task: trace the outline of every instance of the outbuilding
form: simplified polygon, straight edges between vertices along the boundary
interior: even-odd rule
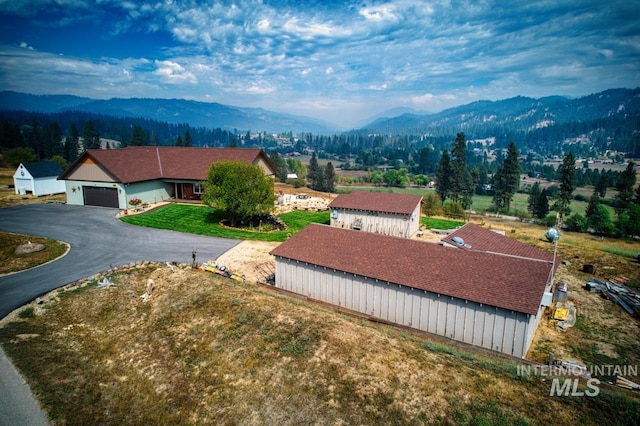
[[[315,224],[311,224],[290,238],[271,252],[275,257],[275,284],[278,288],[396,324],[413,328],[473,345],[518,357],[525,357],[545,308],[543,298],[549,291],[555,267],[552,255],[540,253],[534,258],[469,250],[457,250],[417,240],[387,236]]]
[[[127,209],[131,200],[136,199],[144,203],[152,204],[171,199],[183,199],[192,200],[199,199],[203,191],[202,183],[207,177],[210,166],[214,163],[224,161],[239,161],[260,166],[267,176],[274,176],[276,168],[262,149],[234,148],[154,147],[130,147],[121,149],[87,150],[59,177],[65,181],[68,204],[100,206]]]
[[[379,234],[409,238],[416,234],[420,227],[422,196],[418,195],[375,192],[354,191],[350,193],[338,195],[328,206],[331,212],[330,224],[334,227],[365,231]]]
[[[16,170],[13,177],[14,181],[14,186],[16,194],[23,194],[30,193],[35,197],[46,195],[65,193],[65,186],[64,181],[58,180],[58,176],[64,171],[56,161],[44,161],[42,162],[29,162],[21,163]]]

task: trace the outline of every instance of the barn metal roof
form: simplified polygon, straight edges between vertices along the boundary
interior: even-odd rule
[[[315,224],[311,224],[276,248],[270,253],[276,256],[413,288],[533,315],[537,314],[546,285],[551,276],[552,262],[538,259],[529,259],[492,253],[453,249],[430,243]]]
[[[52,177],[56,177],[60,175],[63,171],[61,167],[57,162],[53,161],[43,161],[41,162],[29,162],[21,163],[24,167],[29,173],[33,178]]]
[[[423,197],[419,195],[386,193],[380,192],[374,192],[354,191],[348,194],[342,194],[337,197],[329,204],[329,208],[342,208],[347,209],[380,212],[402,214],[411,214],[421,202]]]

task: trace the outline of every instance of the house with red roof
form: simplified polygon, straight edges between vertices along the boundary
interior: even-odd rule
[[[417,233],[420,227],[421,208],[423,196],[418,195],[375,192],[354,191],[348,194],[342,194],[336,197],[328,206],[331,212],[331,226],[381,234],[409,238]]]
[[[240,161],[250,164],[259,165],[267,176],[275,176],[276,168],[262,149],[231,148],[170,147],[147,146],[145,147],[129,147],[121,149],[87,150],[58,178],[64,180],[68,204],[98,206],[128,209],[130,200],[136,198],[151,204],[171,199],[198,199],[202,192],[202,183],[207,177],[210,166],[214,163],[222,161]]]
[[[459,250],[417,240],[357,231],[313,223],[270,252],[275,256],[275,284],[278,288],[382,320],[517,357],[525,357],[530,346],[546,305],[550,304],[550,290],[556,264],[548,253],[532,247],[526,251],[517,244],[513,245],[508,237],[494,234],[502,239],[504,250]],[[512,253],[509,247],[516,247]]]

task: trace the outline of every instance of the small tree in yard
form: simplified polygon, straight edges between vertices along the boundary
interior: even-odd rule
[[[203,202],[211,207],[223,210],[232,226],[245,223],[254,216],[262,214],[269,214],[273,210],[276,197],[274,192],[272,179],[266,176],[260,166],[247,164],[243,162],[224,161],[212,164],[209,170],[207,179],[204,183],[204,189]]]

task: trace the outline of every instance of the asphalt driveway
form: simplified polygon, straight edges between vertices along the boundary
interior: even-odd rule
[[[143,228],[123,223],[114,218],[118,210],[106,208],[75,206],[59,204],[33,204],[0,209],[0,231],[47,237],[69,243],[71,248],[68,254],[57,261],[26,271],[0,277],[0,319],[13,310],[56,288],[116,266],[142,260],[192,263],[192,251],[196,248],[198,262],[216,258],[241,241],[200,236],[170,231]]]
[[[123,223],[115,219],[116,210],[96,207],[85,207],[54,204],[32,204],[0,209],[0,231],[47,237],[69,243],[72,247],[66,256],[54,262],[22,272],[0,277],[0,318],[4,317],[13,310],[56,288],[116,266],[142,260],[188,263],[192,262],[192,250],[196,248],[199,261],[215,259],[240,242],[234,240],[197,236],[170,231],[141,228]],[[0,426],[21,424],[48,425],[47,420],[27,385],[0,349]]]

